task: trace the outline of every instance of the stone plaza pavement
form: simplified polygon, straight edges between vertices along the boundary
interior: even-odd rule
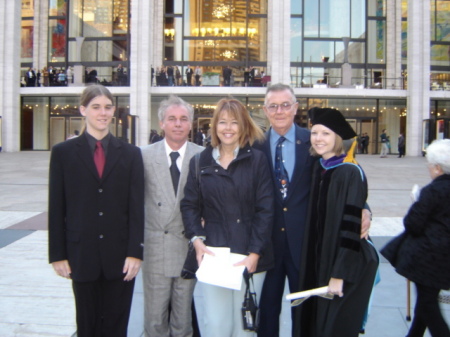
[[[35,152],[0,153],[0,337],[74,336],[76,329],[74,304],[70,281],[57,276],[47,261],[47,193],[49,152]],[[375,155],[359,155],[357,158],[365,171],[369,182],[369,203],[374,216],[370,233],[377,248],[382,247],[389,238],[402,231],[402,219],[410,204],[410,191],[413,184],[426,185],[430,180],[424,157],[397,158],[394,154],[385,159]],[[380,269],[381,281],[375,288],[371,310],[365,333],[366,337],[405,337],[410,323],[406,319],[406,280],[399,276],[385,260],[381,259]],[[143,304],[142,281],[139,273],[135,293],[129,329],[129,337],[143,336]],[[289,302],[285,301],[281,319],[282,323],[280,336],[289,337],[290,324]],[[448,322],[450,322],[450,305],[442,305]],[[414,304],[414,289],[412,285],[411,308]],[[201,302],[201,292],[197,289],[195,295]],[[201,325],[202,310],[199,306],[198,313]]]

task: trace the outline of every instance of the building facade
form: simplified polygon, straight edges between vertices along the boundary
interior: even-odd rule
[[[5,49],[0,55],[0,105],[0,145],[3,151],[48,150],[55,144],[82,130],[83,120],[78,111],[78,98],[85,85],[95,82],[108,86],[115,97],[117,109],[111,128],[112,134],[136,145],[147,144],[151,128],[158,130],[157,108],[161,100],[174,93],[191,103],[196,110],[192,137],[198,129],[208,130],[215,103],[222,97],[230,95],[242,100],[260,126],[267,129],[268,123],[262,110],[266,85],[279,82],[289,84],[294,88],[299,104],[296,123],[308,127],[307,111],[314,106],[338,108],[343,113],[359,134],[369,134],[369,153],[379,153],[379,135],[384,128],[390,137],[392,152],[397,153],[397,137],[402,132],[406,137],[406,154],[414,156],[421,155],[427,143],[436,138],[449,138],[450,121],[450,1],[378,0],[77,0],[19,0],[0,3],[1,40]]]

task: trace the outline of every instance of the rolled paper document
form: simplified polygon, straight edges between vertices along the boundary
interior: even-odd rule
[[[291,306],[296,306],[300,304],[307,299],[312,296],[320,296],[324,298],[331,299],[335,296],[334,295],[329,293],[328,292],[328,286],[324,286],[326,287],[322,287],[308,290],[300,292],[293,293],[286,295],[286,299],[289,300],[294,300],[291,304]]]

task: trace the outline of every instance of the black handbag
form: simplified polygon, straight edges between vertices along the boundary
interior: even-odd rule
[[[252,275],[248,275],[247,270],[244,273],[244,278],[246,282],[246,289],[244,299],[241,310],[242,315],[243,327],[244,330],[247,331],[257,332],[259,325],[259,309],[257,301],[257,297],[255,292],[250,290],[250,280],[253,285],[253,289],[254,287]]]
[[[196,277],[195,273],[198,269],[198,263],[196,257],[196,252],[192,242],[189,242],[188,252],[180,275],[183,279],[195,279]]]
[[[404,242],[407,237],[407,236],[406,232],[404,232],[399,235],[395,237],[384,246],[380,251],[381,255],[382,255],[389,261],[392,266],[396,267],[399,251]]]
[[[184,279],[195,279],[196,277],[195,273],[198,269],[198,263],[196,257],[196,252],[193,243],[189,241],[187,255],[180,276]],[[199,186],[199,192],[200,190],[200,184],[199,165],[200,153],[195,154],[195,165],[197,181]],[[199,207],[201,207],[201,203],[199,200]]]

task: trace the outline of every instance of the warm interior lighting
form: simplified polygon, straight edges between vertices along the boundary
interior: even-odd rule
[[[231,5],[221,4],[213,10],[212,15],[217,18],[220,19],[224,18],[230,15],[236,9]]]

